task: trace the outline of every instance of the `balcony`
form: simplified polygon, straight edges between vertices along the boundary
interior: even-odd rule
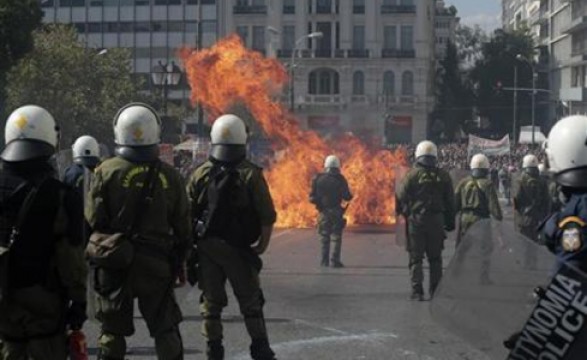
[[[283,14],[295,14],[295,6],[291,6],[285,5],[283,7]]]
[[[335,49],[334,52],[334,57],[337,58],[345,58],[345,50],[341,49]]]
[[[572,20],[572,21],[568,26],[564,27],[563,28],[563,32],[569,34],[577,32],[583,30],[587,28],[587,16],[583,16]]]
[[[368,49],[350,49],[349,51],[348,49],[347,56],[349,58],[369,58],[369,54],[370,54]]]
[[[343,99],[341,95],[334,94],[332,95],[306,95],[304,100],[304,104],[307,105],[327,106],[332,105],[341,105],[344,103]]]
[[[267,14],[267,6],[265,5],[235,5],[233,8],[233,14],[242,14],[246,15],[253,14]]]
[[[414,5],[382,5],[381,8],[381,13],[384,14],[415,14],[416,12],[416,6]]]
[[[369,102],[369,97],[365,95],[352,95],[351,98],[351,103],[358,104],[368,104]]]
[[[292,49],[278,49],[277,52],[277,57],[280,58],[291,58],[293,51]]]
[[[314,50],[314,57],[319,58],[331,58],[333,54],[333,53],[332,49],[318,49]]]
[[[415,50],[411,49],[412,50],[396,49],[382,49],[382,55],[381,53],[382,58],[415,58]]]

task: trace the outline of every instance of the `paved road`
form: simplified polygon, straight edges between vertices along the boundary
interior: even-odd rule
[[[266,316],[272,344],[280,359],[316,359],[455,360],[489,360],[431,321],[428,308],[429,302],[408,302],[409,291],[407,257],[404,250],[395,244],[391,229],[368,227],[359,229],[350,229],[346,234],[343,247],[343,261],[347,267],[343,269],[319,268],[318,263],[319,244],[314,230],[277,230],[265,257],[265,269],[261,275],[267,301]],[[185,288],[176,291],[186,319],[182,326],[187,359],[204,359],[203,351],[205,344],[199,333],[200,320],[197,304],[199,294],[197,290]],[[225,313],[225,339],[228,359],[248,359],[249,339],[232,297]],[[137,334],[127,342],[131,350],[130,359],[154,359],[153,341],[147,335],[144,324],[137,313]],[[89,324],[87,331],[91,351],[95,353],[95,339],[99,331],[94,324]],[[455,244],[449,240],[446,244],[445,259],[447,264]]]

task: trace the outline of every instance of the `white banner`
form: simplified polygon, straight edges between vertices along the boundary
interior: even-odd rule
[[[504,136],[501,140],[493,140],[477,137],[473,135],[469,135],[468,153],[469,157],[481,152],[487,156],[510,155],[510,142],[509,135]]]

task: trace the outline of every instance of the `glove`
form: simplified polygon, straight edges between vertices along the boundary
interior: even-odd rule
[[[67,311],[66,316],[66,322],[71,330],[80,330],[83,326],[84,323],[87,319],[86,311],[87,303],[85,302],[77,302],[73,301],[70,305]]]

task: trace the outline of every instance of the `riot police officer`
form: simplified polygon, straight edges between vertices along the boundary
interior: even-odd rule
[[[457,240],[457,246],[458,246],[469,228],[475,223],[482,219],[486,219],[491,217],[499,221],[503,218],[496,191],[491,180],[488,178],[490,165],[489,160],[484,154],[476,154],[471,159],[470,165],[471,171],[471,175],[460,182],[457,186],[455,193],[455,197],[456,211],[459,215],[459,226]]]
[[[470,165],[471,171],[471,175],[460,182],[457,186],[455,193],[456,212],[459,214],[459,225],[457,237],[457,247],[461,245],[464,238],[468,230],[477,222],[491,217],[500,222],[503,218],[496,191],[491,180],[488,178],[490,165],[489,160],[484,154],[477,154],[472,157]],[[491,254],[493,250],[493,244],[490,242],[485,242],[479,245],[482,251],[480,282],[485,285],[492,284],[489,275]],[[460,271],[463,259],[462,255],[457,258],[455,265],[456,271]],[[466,242],[465,248],[458,249],[462,254],[469,251],[471,244]]]
[[[76,192],[54,178],[55,173],[48,160],[55,153],[58,142],[58,131],[54,118],[43,108],[31,104],[19,108],[12,113],[6,123],[5,134],[6,146],[1,155],[0,186],[0,215],[1,219],[0,236],[0,337],[3,343],[0,353],[0,359],[65,359],[67,355],[66,340],[66,329],[79,330],[86,319],[86,284],[87,269],[81,235],[82,215],[81,200]]]
[[[134,254],[128,267],[122,268],[95,267],[97,283],[95,287],[98,298],[96,318],[101,322],[101,334],[98,341],[99,359],[123,360],[126,352],[125,337],[134,334],[133,318],[133,306],[135,297],[151,335],[155,340],[157,359],[183,359],[183,347],[178,325],[183,317],[174,297],[174,284],[191,244],[191,230],[188,201],[183,181],[177,170],[158,159],[158,146],[161,136],[161,120],[154,109],[143,103],[131,103],[119,110],[114,119],[115,150],[116,156],[103,162],[96,170],[86,206],[86,217],[94,232],[107,234],[120,233],[132,244]]]
[[[455,227],[455,213],[453,185],[449,174],[437,166],[438,151],[436,145],[429,141],[424,141],[418,144],[415,152],[416,164],[407,174],[396,195],[397,201],[398,213],[406,218],[408,230],[408,244],[407,248],[410,258],[409,263],[412,289],[411,300],[424,300],[423,281],[423,259],[426,254],[430,268],[430,278],[429,291],[431,298],[442,277],[442,251],[444,247],[445,231],[453,231]]]
[[[313,179],[310,196],[310,201],[315,205],[319,212],[318,227],[322,249],[321,254],[321,266],[331,266],[335,268],[340,268],[344,266],[341,260],[342,233],[346,223],[344,216],[345,209],[341,205],[342,201],[349,201],[353,198],[347,182],[340,170],[341,165],[339,159],[334,155],[330,155],[325,159],[324,166],[325,172],[318,175]],[[331,241],[333,245],[332,256],[329,264],[330,248]]]
[[[100,160],[100,150],[99,145],[95,138],[86,135],[77,139],[72,146],[73,160],[73,164],[65,170],[63,182],[77,189],[83,194],[89,189],[89,176],[99,164]]]
[[[561,210],[551,215],[540,229],[544,235],[546,246],[557,255],[561,263],[566,262],[587,273],[587,186],[585,180],[587,176],[587,116],[574,115],[562,119],[554,125],[549,134],[546,149],[549,165],[557,184],[561,186],[561,191],[567,200]]]
[[[547,184],[550,201],[550,206],[548,214],[551,214],[560,210],[563,205],[562,198],[560,191],[560,186],[553,180],[551,172],[545,164],[541,163],[539,166],[539,171],[541,176]]]
[[[207,358],[211,360],[224,360],[223,334],[221,319],[222,309],[227,306],[226,279],[230,282],[240,308],[248,333],[251,338],[250,353],[253,360],[272,360],[276,358],[270,346],[263,311],[264,299],[259,280],[262,262],[259,256],[265,252],[268,247],[276,215],[272,199],[261,169],[246,159],[247,132],[244,122],[235,115],[227,114],[216,119],[211,130],[212,145],[209,160],[196,169],[189,180],[188,193],[191,202],[192,216],[196,224],[199,265],[199,286],[202,291],[200,309],[203,317],[202,332],[207,340]]]
[[[537,228],[539,224],[547,216],[550,206],[548,187],[544,178],[540,176],[538,165],[539,165],[536,156],[530,154],[523,157],[522,173],[513,194],[516,226],[521,233],[530,239],[536,241],[537,239]]]

